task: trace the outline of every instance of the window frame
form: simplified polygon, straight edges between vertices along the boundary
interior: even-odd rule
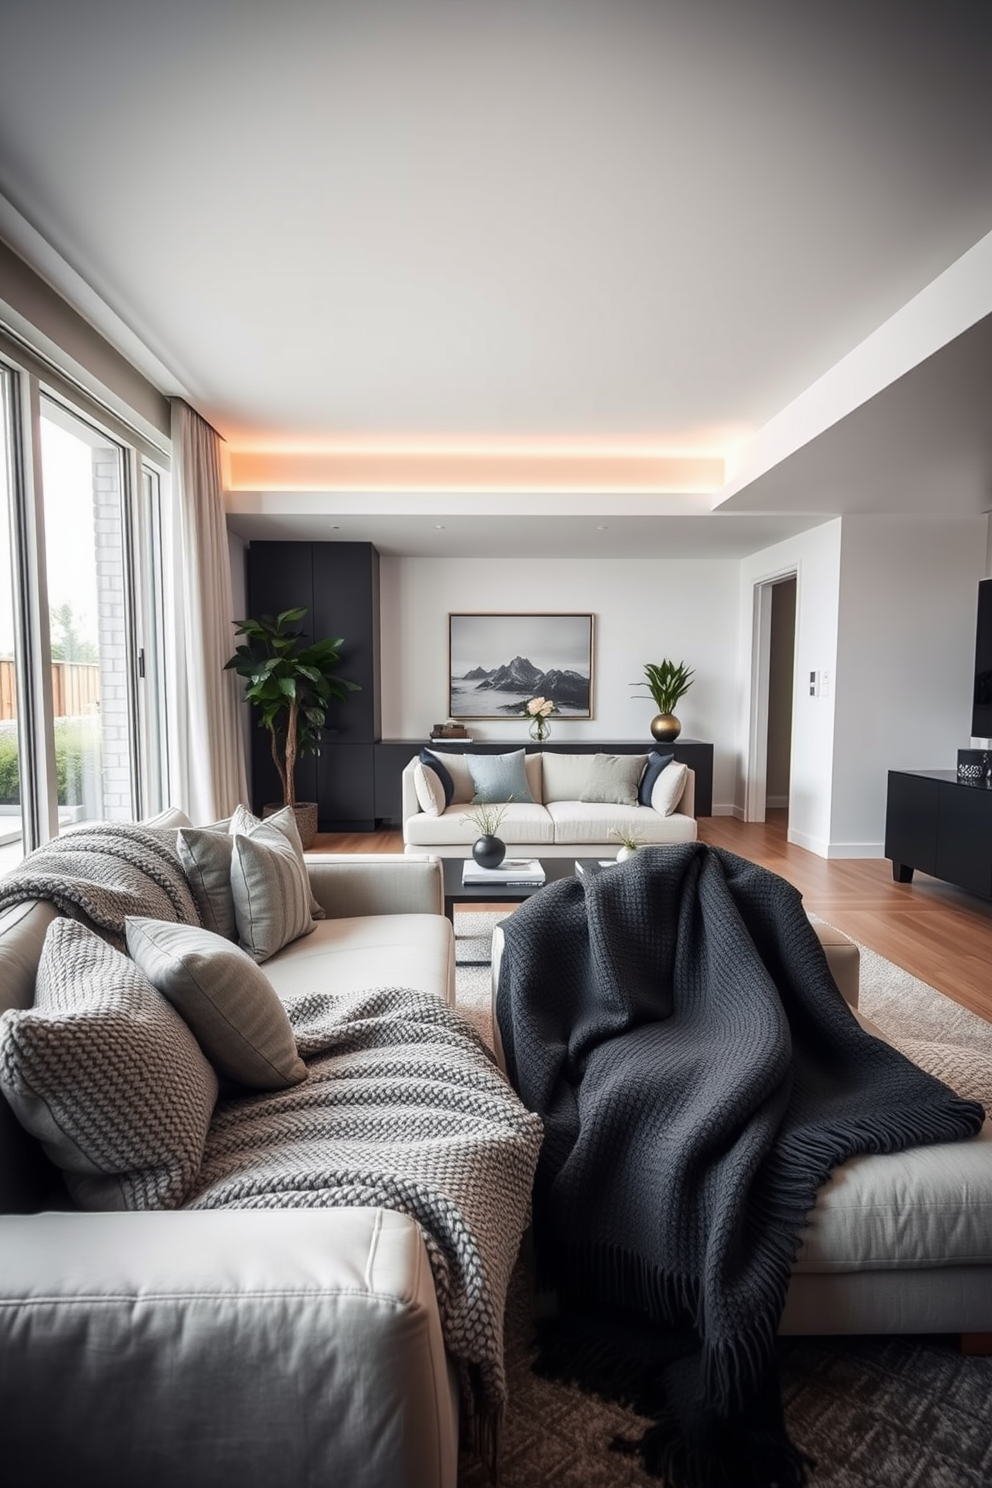
[[[153,629],[164,649],[166,601],[161,553],[170,466],[169,442],[155,443],[62,369],[5,327],[0,326],[0,368],[6,389],[8,465],[16,674],[18,691],[18,743],[21,786],[23,849],[26,853],[59,834],[52,691],[46,673],[50,647],[41,444],[42,399],[50,402],[121,448],[125,627],[130,664],[126,673],[134,818],[165,804],[168,788],[168,751],[164,734],[152,741],[147,737],[149,713],[167,720],[164,650],[160,650],[157,677],[160,693],[156,710],[147,705],[140,661],[146,635]],[[146,466],[159,477],[158,545],[161,588],[157,594],[148,592],[143,551],[148,528],[142,517],[143,471]],[[155,627],[148,606],[157,606],[158,622]],[[158,749],[158,762],[149,755],[152,746]]]

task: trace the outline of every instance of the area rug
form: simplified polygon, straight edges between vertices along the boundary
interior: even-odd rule
[[[992,1481],[992,1358],[962,1357],[953,1338],[924,1336],[889,1339],[849,1337],[781,1340],[783,1396],[790,1435],[818,1462],[810,1488],[988,1488]],[[523,1259],[516,1266],[508,1301],[506,1345],[510,1399],[502,1437],[499,1488],[659,1488],[634,1459],[609,1450],[614,1436],[638,1437],[646,1424],[630,1411],[534,1374],[528,1267]],[[992,1081],[992,1026],[867,948],[861,947],[861,1008],[911,1056],[923,1045],[967,1053],[969,1075]],[[492,1039],[489,966],[465,966],[456,972],[458,1006],[488,1041]],[[476,913],[455,915],[457,959],[481,961],[487,956],[493,927],[505,915]],[[485,1472],[463,1458],[458,1488],[486,1488]]]

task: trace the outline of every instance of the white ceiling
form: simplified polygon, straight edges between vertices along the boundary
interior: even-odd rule
[[[160,386],[186,396],[238,450],[458,442],[466,448],[536,441],[728,455],[992,229],[992,7],[984,0],[345,0],[157,0],[4,0],[0,49],[0,193],[141,341]],[[737,517],[617,516],[602,497],[597,542],[644,551],[750,550],[842,509],[925,510],[955,481],[965,510],[985,509],[992,484],[987,398],[958,396],[976,367],[988,372],[988,326],[967,354],[951,352],[911,387],[896,385],[813,444],[730,500]],[[566,515],[537,514],[512,536],[498,518],[454,514],[444,523],[423,500],[401,521],[358,496],[341,520],[300,503],[297,514],[236,516],[240,530],[353,524],[389,551],[599,551],[580,542]]]

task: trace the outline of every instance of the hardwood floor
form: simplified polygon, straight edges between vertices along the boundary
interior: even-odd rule
[[[992,1021],[992,904],[918,872],[910,885],[893,883],[890,863],[883,859],[825,859],[787,842],[785,811],[771,811],[765,824],[747,824],[730,817],[700,818],[700,840],[728,849],[777,872],[800,889],[806,908],[982,1017]],[[314,850],[345,853],[402,852],[401,832],[386,830],[370,834],[319,834]]]

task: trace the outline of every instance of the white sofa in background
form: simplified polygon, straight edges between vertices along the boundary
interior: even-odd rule
[[[685,768],[685,787],[672,814],[665,815],[651,806],[583,802],[581,798],[595,755],[538,750],[525,756],[525,770],[533,803],[510,801],[497,833],[514,855],[533,857],[615,856],[620,843],[614,831],[634,831],[646,846],[692,841],[698,836],[694,810],[694,772]],[[469,818],[473,786],[464,755],[446,752],[440,757],[456,784],[452,803],[436,816],[422,809],[414,782],[418,757],[413,757],[402,773],[403,851],[408,854],[432,853],[447,857],[468,857],[480,830]]]
[[[102,1488],[213,1488],[229,1480],[244,1488],[340,1483],[353,1488],[456,1488],[458,1448],[458,1388],[453,1365],[445,1351],[431,1269],[418,1223],[384,1208],[121,1212],[80,1212],[73,1207],[56,1169],[0,1096],[0,1440],[17,1488],[49,1488],[56,1483],[99,1483]],[[356,858],[308,857],[311,890],[328,917],[264,963],[265,974],[284,998],[313,987],[345,992],[378,986],[412,987],[454,1002],[454,949],[437,858],[372,855]],[[20,903],[0,917],[0,1009],[31,1006],[42,943],[57,912],[50,903]]]

